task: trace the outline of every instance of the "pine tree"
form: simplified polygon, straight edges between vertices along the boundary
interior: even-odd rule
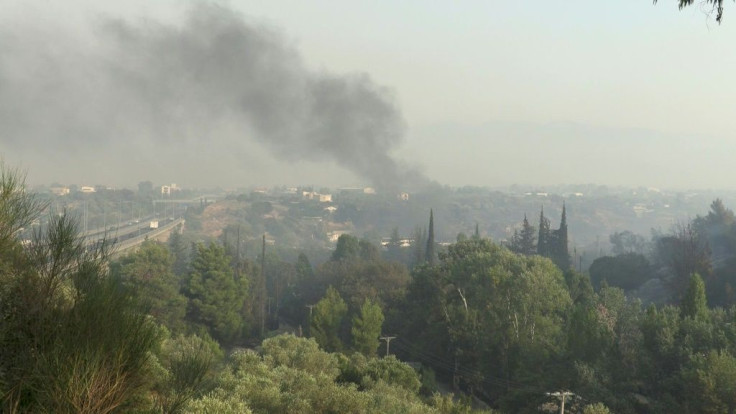
[[[242,312],[247,296],[247,284],[245,280],[236,278],[230,263],[230,259],[226,254],[224,248],[214,243],[207,245],[197,244],[197,254],[193,259],[188,279],[184,287],[184,293],[190,299],[188,317],[191,321],[207,328],[211,335],[222,342],[231,343],[239,338],[243,328],[243,321]]]
[[[520,253],[529,256],[536,254],[537,250],[536,249],[535,233],[535,229],[528,221],[526,214],[525,214],[521,230],[519,234],[520,242]]]
[[[347,306],[344,300],[340,296],[337,290],[330,285],[326,292],[325,297],[318,302],[313,309],[310,325],[310,332],[320,346],[327,351],[338,351],[342,349],[342,343],[339,337],[340,328],[344,317],[347,312]]]
[[[137,402],[145,400],[151,378],[151,356],[158,346],[160,331],[138,304],[134,296],[108,273],[109,244],[104,242],[89,249],[80,231],[78,222],[67,214],[51,215],[43,229],[36,230],[30,244],[21,243],[17,232],[37,219],[47,204],[26,192],[22,173],[6,168],[0,159],[0,412],[24,412],[60,413],[85,412],[108,413],[128,409],[136,412]]]
[[[476,221],[474,236],[473,234],[473,239],[476,240],[480,240],[480,236],[479,227],[478,223]]]
[[[515,230],[510,244],[509,249],[515,253],[530,256],[537,254],[537,248],[535,238],[535,228],[529,224],[526,214],[524,218],[521,231]]]
[[[148,306],[149,313],[170,330],[177,331],[183,329],[183,322],[187,304],[186,298],[180,294],[179,280],[172,271],[173,259],[166,246],[148,239],[142,243],[138,250],[123,257],[120,261],[119,266],[114,268],[116,276],[120,277],[122,284],[131,290],[132,294]]]
[[[427,239],[426,256],[426,262],[430,265],[435,265],[435,245],[434,228],[433,215],[433,211],[431,208],[430,212],[429,227]]]
[[[379,343],[379,338],[382,326],[384,320],[384,316],[380,306],[366,298],[360,309],[360,314],[353,317],[351,333],[352,333],[353,343],[354,349],[366,356],[375,356]]]

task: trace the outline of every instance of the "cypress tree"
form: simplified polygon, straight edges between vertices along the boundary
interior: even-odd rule
[[[430,212],[429,227],[427,239],[426,254],[426,262],[431,265],[435,265],[435,247],[434,232],[433,215],[433,211],[431,208]]]
[[[540,215],[539,229],[537,243],[537,254],[545,257],[549,257],[550,228],[550,224],[548,219],[544,216],[543,205],[542,207]]]
[[[565,271],[569,269],[571,265],[568,249],[568,234],[566,218],[566,207],[563,201],[563,206],[559,230],[554,231],[553,245],[547,248],[550,252],[553,260],[561,270]]]

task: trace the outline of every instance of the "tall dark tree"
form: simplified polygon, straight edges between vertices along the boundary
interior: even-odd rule
[[[568,231],[566,217],[566,208],[564,202],[563,205],[559,230],[553,230],[548,247],[548,255],[558,267],[564,271],[568,270],[571,266],[571,262],[568,247]]]
[[[336,261],[344,260],[356,257],[358,257],[361,249],[360,244],[360,240],[356,237],[349,234],[341,234],[338,239],[336,248],[331,257],[331,260]]]
[[[648,280],[652,278],[652,270],[649,262],[645,256],[635,253],[627,253],[614,256],[604,256],[594,260],[589,269],[590,278],[591,282],[596,289],[600,289],[604,281],[607,285],[623,289],[626,293],[639,287]]]
[[[539,228],[537,242],[537,253],[541,256],[548,257],[549,253],[550,231],[550,223],[548,219],[544,216],[544,211],[542,206],[540,214]]]
[[[314,276],[314,270],[308,258],[304,252],[300,252],[297,259],[296,266],[295,264],[297,278],[299,282],[306,281],[310,281]]]
[[[436,255],[435,250],[434,222],[433,217],[433,211],[431,208],[430,213],[429,226],[428,230],[426,250],[426,262],[431,265],[435,265],[435,259]]]

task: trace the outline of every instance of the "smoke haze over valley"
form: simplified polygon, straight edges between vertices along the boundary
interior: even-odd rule
[[[305,161],[334,163],[368,183],[381,188],[394,187],[403,182],[418,184],[426,181],[420,173],[401,167],[389,153],[403,138],[405,123],[390,91],[374,83],[367,74],[360,73],[337,76],[324,71],[307,71],[298,52],[277,32],[263,25],[247,23],[239,14],[228,8],[209,4],[193,5],[182,26],[104,18],[96,25],[94,44],[84,48],[77,39],[52,39],[53,31],[24,29],[4,33],[0,54],[0,83],[3,87],[0,103],[0,124],[3,146],[16,154],[29,154],[30,160],[53,158],[61,168],[93,170],[95,179],[108,180],[131,169],[142,170],[159,177],[164,170],[175,177],[187,176],[187,168],[201,175],[217,165],[226,169],[208,174],[210,182],[243,180],[249,182],[248,173],[257,172],[264,149],[276,159],[290,162]]]
[[[64,6],[12,1],[0,7],[0,155],[28,170],[30,183],[60,182],[133,186],[137,181],[178,182],[191,186],[306,185],[368,185],[385,188],[415,187],[431,181],[456,186],[546,185],[580,183],[671,188],[734,188],[728,174],[735,145],[732,95],[734,62],[725,42],[733,27],[720,26],[707,33],[700,21],[685,21],[677,11],[662,7],[636,8],[639,17],[629,22],[628,38],[639,36],[635,44],[613,36],[623,23],[605,20],[592,27],[545,6],[531,11],[524,19],[518,6],[434,7],[385,13],[390,5],[349,8],[318,2],[310,7],[291,2],[132,2],[115,6],[77,0]],[[487,25],[487,19],[500,12],[520,27]],[[575,37],[574,28],[598,35],[599,46]],[[709,61],[710,74],[695,77],[697,60]],[[555,55],[534,39],[563,45]],[[623,14],[635,7],[627,4],[605,12]],[[459,18],[466,24],[440,19],[443,14]],[[655,30],[651,38],[640,35],[649,29]],[[401,19],[417,12],[417,21]],[[545,24],[530,27],[544,15]],[[666,35],[673,39],[658,47]]]

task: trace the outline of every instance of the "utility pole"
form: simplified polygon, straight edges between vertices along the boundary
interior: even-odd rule
[[[261,280],[262,286],[261,295],[261,337],[265,333],[265,306],[266,292],[265,269],[265,253],[266,237],[264,232],[262,239],[262,245],[261,268]]]
[[[382,340],[386,342],[386,356],[390,355],[390,342],[391,340],[396,338],[396,336],[384,336],[379,338]]]
[[[579,257],[579,272],[582,273],[582,266],[584,251]]]
[[[311,337],[311,321],[313,309],[316,305],[315,304],[312,304],[304,306],[309,309],[309,316],[307,326],[307,332]]]
[[[237,240],[236,253],[237,261],[239,264],[241,259],[240,250],[240,245],[241,241],[240,234],[240,227],[238,224],[237,231]]]
[[[84,226],[84,231],[85,237],[87,236],[88,228],[87,214],[88,210],[87,208],[88,202],[89,201],[85,200],[83,208],[83,212],[84,222],[83,220]]]
[[[561,402],[560,410],[560,414],[564,414],[565,406],[565,400],[567,396],[571,396],[575,395],[571,392],[567,391],[560,391],[562,392],[548,393],[547,394],[547,395],[557,397]]]

